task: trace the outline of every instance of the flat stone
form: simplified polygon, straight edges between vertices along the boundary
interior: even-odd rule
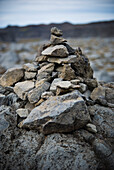
[[[50,83],[49,82],[45,82],[43,83],[36,88],[32,89],[34,90],[29,91],[28,95],[28,99],[30,103],[34,103],[38,102],[43,92],[44,92],[49,89],[50,85]]]
[[[37,71],[38,67],[39,66],[32,64],[34,63],[27,63],[23,65],[23,67],[26,71],[30,72],[29,71],[31,72],[32,70],[32,72]]]
[[[56,86],[61,88],[68,89],[71,87],[72,87],[72,83],[69,81],[60,81],[54,84],[56,85]]]
[[[96,126],[90,123],[89,122],[86,126],[86,129],[91,132],[96,133],[97,133],[97,131]]]
[[[90,117],[88,113],[87,108],[83,99],[80,95],[81,95],[78,91],[74,91],[74,92],[66,94],[67,95],[58,96],[54,96],[49,98],[45,101],[39,106],[32,110],[28,117],[24,120],[22,126],[23,128],[36,129],[39,131],[44,133],[45,134],[49,134],[57,132],[70,132],[74,130],[79,129],[83,127],[87,124],[90,119]]]
[[[25,75],[24,78],[27,79],[31,79],[35,78],[36,74],[36,72],[29,72],[25,71]]]
[[[13,85],[13,84],[17,82],[24,76],[24,72],[22,68],[12,68],[10,69],[9,69],[4,73],[0,79],[0,85],[4,86],[4,87]]]
[[[34,82],[32,81],[24,81],[22,82],[16,83],[14,89],[14,91],[18,96],[20,98],[23,100],[26,100],[27,94],[27,92],[34,88]]]
[[[46,48],[43,52],[42,50],[42,55],[45,55],[53,57],[67,57],[69,53],[68,54],[67,48],[63,45],[54,45],[56,46]]]
[[[49,61],[47,62],[50,62],[60,64],[67,64],[76,62],[77,55],[76,57],[76,55],[69,55],[68,57],[64,58],[51,57],[49,56],[47,60]]]
[[[80,80],[78,79],[73,79],[75,80],[71,80],[71,83],[75,85],[79,84],[80,82]]]
[[[53,72],[54,68],[54,63],[49,63],[51,64],[48,64],[44,66],[39,70],[38,69],[38,74],[41,74],[42,72],[46,72],[51,74]]]
[[[48,57],[44,55],[42,55],[37,57],[36,57],[35,61],[39,63],[42,62],[46,62],[48,58]]]
[[[29,114],[28,109],[19,108],[21,109],[17,109],[16,112],[19,116],[19,117],[24,118],[26,118],[28,115]]]
[[[67,40],[61,37],[58,37],[54,35],[51,35],[50,41],[52,45],[56,45],[60,44],[64,42],[67,42]]]
[[[104,99],[105,97],[105,88],[101,86],[99,86],[93,90],[90,96],[91,99],[95,101],[97,99],[102,96]]]
[[[58,36],[62,36],[63,35],[62,30],[59,29],[55,27],[52,27],[51,30],[51,34]]]
[[[64,64],[62,72],[60,76],[63,80],[71,80],[76,78],[75,72],[74,71],[71,67],[70,65],[66,64]]]

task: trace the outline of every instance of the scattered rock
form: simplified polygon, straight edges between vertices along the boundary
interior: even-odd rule
[[[50,56],[55,57],[59,57],[57,56],[62,57],[67,57],[68,56],[68,52],[66,47],[63,45],[55,45],[54,47],[50,47],[46,48],[43,52],[42,50],[42,55]]]
[[[13,85],[15,83],[19,81],[24,75],[23,69],[21,68],[12,68],[10,69],[9,69],[4,73],[0,79],[0,85],[4,86],[4,87]]]
[[[29,91],[34,88],[34,82],[30,81],[24,81],[22,82],[16,83],[14,87],[14,91],[19,97],[20,98],[23,100],[26,100],[28,91]]]

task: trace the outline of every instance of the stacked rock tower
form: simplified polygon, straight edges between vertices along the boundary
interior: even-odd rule
[[[78,169],[78,164],[80,162],[80,170],[86,167],[87,170],[90,164],[91,169],[97,169],[98,165],[98,160],[91,151],[90,151],[94,161],[91,161],[84,152],[82,148],[82,143],[87,142],[87,152],[89,143],[97,155],[101,154],[101,159],[105,159],[108,168],[114,168],[113,163],[109,160],[112,160],[112,152],[109,146],[102,140],[105,135],[104,128],[105,127],[106,132],[110,137],[112,133],[110,125],[106,123],[106,125],[98,122],[105,122],[105,121],[102,113],[106,113],[110,111],[109,123],[112,119],[112,109],[114,100],[112,96],[113,92],[113,84],[100,84],[93,76],[93,71],[90,65],[89,60],[83,53],[80,48],[74,49],[67,44],[67,40],[62,37],[63,32],[54,26],[51,30],[51,34],[50,43],[42,45],[38,50],[38,53],[35,59],[32,63],[28,63],[19,68],[11,68],[4,73],[0,79],[0,105],[1,119],[2,123],[0,127],[1,133],[6,135],[11,133],[15,137],[11,137],[11,141],[14,140],[14,145],[20,138],[20,145],[26,148],[23,155],[25,162],[29,159],[35,162],[37,164],[31,163],[30,168],[28,162],[25,169],[44,169],[49,166],[49,169],[55,169],[59,166],[55,162],[51,164],[45,155],[49,153],[53,160],[54,152],[50,150],[43,155],[45,151],[39,150],[46,146],[45,140],[50,141],[52,140],[52,146],[54,151],[56,142],[57,147],[61,143],[56,154],[59,155],[59,152],[63,154],[62,160],[64,156],[63,151],[68,154],[72,151],[67,152],[71,146],[75,156],[68,157],[67,168]],[[28,133],[30,133],[34,141],[37,135],[39,140],[34,144],[37,146],[33,154],[35,156],[31,156],[26,147],[34,147],[34,145],[27,146],[23,141],[27,138],[29,140],[33,140],[28,137]],[[9,161],[12,162],[12,165],[17,168],[12,160],[12,155],[7,151]],[[64,169],[64,162],[59,161],[58,164],[61,164],[59,169]],[[75,141],[72,136],[75,131],[78,136]],[[68,139],[64,147],[60,151],[59,149],[65,143],[58,140],[65,141]],[[69,137],[65,139],[65,135],[70,134],[71,141],[69,144]],[[83,155],[83,159],[77,157],[78,152]],[[18,165],[23,169],[23,160],[19,160],[22,162]],[[102,138],[100,126],[101,125],[104,136]],[[40,135],[47,136],[48,134],[48,139],[46,139]],[[3,161],[8,157],[4,154]],[[69,162],[71,158],[73,158],[71,165]],[[102,119],[97,115],[102,114]],[[108,107],[102,111],[102,107]],[[36,143],[41,141],[39,146]],[[11,118],[7,119],[7,114]],[[47,165],[43,160],[43,159],[47,161]],[[60,134],[65,134],[62,136],[60,138]],[[29,152],[33,152],[31,148]],[[6,166],[4,162],[2,166]],[[37,149],[38,154],[35,154]],[[54,137],[50,138],[52,134]],[[69,146],[71,142],[73,145]],[[75,166],[76,160],[78,162]],[[9,135],[8,137],[8,143],[9,141]],[[20,149],[18,154],[20,155]],[[77,147],[79,151],[76,150]],[[55,143],[53,143],[54,139]],[[6,145],[2,148],[6,147]],[[48,147],[46,147],[47,151]]]

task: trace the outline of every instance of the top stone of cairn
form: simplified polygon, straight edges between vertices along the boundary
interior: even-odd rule
[[[58,36],[62,36],[63,35],[62,31],[55,27],[52,27],[51,30],[51,34]]]

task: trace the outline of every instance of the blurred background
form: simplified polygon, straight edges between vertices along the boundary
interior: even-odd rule
[[[0,0],[0,76],[9,68],[19,66],[27,62],[30,62],[34,60],[36,56],[39,45],[46,43],[50,38],[50,31],[51,27],[55,26],[63,30],[63,37],[67,39],[69,44],[74,48],[81,47],[83,53],[87,55],[90,61],[92,67],[94,71],[94,76],[99,80],[108,82],[114,81],[114,0],[56,0],[58,1],[50,0]]]

